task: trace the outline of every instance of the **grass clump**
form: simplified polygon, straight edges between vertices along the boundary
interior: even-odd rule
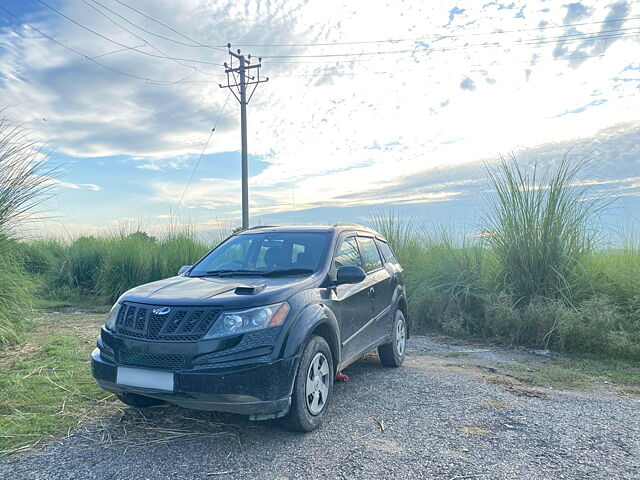
[[[18,343],[22,338],[28,324],[27,315],[31,307],[33,284],[24,272],[15,256],[15,243],[5,237],[0,236],[0,346]]]
[[[482,235],[461,238],[446,230],[426,231],[392,214],[379,214],[370,221],[374,227],[387,237],[404,267],[411,316],[415,330],[437,329],[451,335],[469,335],[509,344],[640,360],[640,243],[632,240],[620,248],[603,247],[594,229],[603,205],[578,178],[585,161],[571,163],[566,156],[551,170],[540,171],[535,165],[530,173],[522,169],[515,158],[504,160],[488,174],[493,191],[488,194],[486,212],[481,220]]]
[[[122,232],[107,236],[82,236],[67,244],[54,239],[38,240],[20,243],[18,257],[23,268],[39,286],[38,305],[45,307],[84,304],[89,297],[103,303],[113,302],[128,289],[142,284],[176,275],[180,267],[193,263],[206,254],[210,247],[189,230],[181,232],[173,231],[159,239],[142,231]]]
[[[484,227],[486,243],[495,259],[495,288],[512,294],[517,302],[525,304],[537,297],[559,299],[571,303],[589,287],[585,283],[585,260],[592,251],[596,239],[591,227],[599,208],[598,204],[589,200],[589,188],[579,186],[578,175],[585,162],[571,163],[566,155],[554,170],[548,170],[541,174],[535,165],[530,173],[522,170],[514,157],[510,162],[503,159],[498,169],[489,173],[490,182],[496,193],[488,197],[488,210],[484,219]]]
[[[31,285],[17,259],[18,247],[12,238],[16,235],[18,228],[32,216],[34,208],[46,198],[52,185],[50,176],[52,172],[46,166],[46,158],[42,158],[40,150],[34,142],[28,140],[26,133],[21,127],[14,125],[3,117],[0,121],[0,347],[19,341],[27,323],[26,317],[30,304]]]

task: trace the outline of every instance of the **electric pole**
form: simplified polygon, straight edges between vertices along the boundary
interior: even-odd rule
[[[242,159],[242,230],[249,228],[248,172],[247,129],[246,108],[252,97],[259,83],[267,82],[268,78],[261,80],[260,76],[261,58],[258,58],[258,64],[251,65],[251,55],[243,56],[239,48],[236,53],[231,51],[231,43],[227,44],[230,62],[224,64],[227,77],[227,85],[220,84],[220,88],[229,88],[235,98],[239,101],[241,108],[241,137]],[[254,85],[250,93],[247,99],[247,86]],[[238,66],[234,68],[234,59],[238,61]],[[251,74],[255,71],[255,76]]]

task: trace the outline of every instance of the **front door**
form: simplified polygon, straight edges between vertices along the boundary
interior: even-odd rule
[[[342,359],[347,360],[359,352],[358,348],[363,348],[360,341],[363,328],[373,316],[373,303],[370,292],[371,283],[366,280],[360,283],[340,285],[336,286],[336,300],[339,304],[340,340],[342,348]],[[363,263],[355,236],[351,236],[343,239],[334,259],[335,270],[343,266],[352,265],[363,267]]]

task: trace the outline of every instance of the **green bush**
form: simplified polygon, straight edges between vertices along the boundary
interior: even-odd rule
[[[56,266],[48,271],[45,282],[48,288],[53,291],[66,288],[76,289],[82,293],[90,293],[96,291],[99,276],[107,251],[108,240],[91,236],[83,236],[78,238],[62,250],[62,254],[58,258],[58,262]]]
[[[487,294],[483,279],[485,268],[486,256],[479,244],[462,241],[457,245],[451,232],[443,230],[435,233],[422,235],[420,242],[421,248],[415,252],[411,266],[406,269],[407,288],[410,310],[424,313],[417,318],[416,327],[421,328],[435,327],[444,329],[447,333],[456,334],[462,331],[474,332],[478,330],[477,319],[482,316],[483,298]]]
[[[192,264],[208,251],[208,247],[188,234],[173,234],[161,240],[146,235],[141,232],[136,232],[128,235],[107,239],[104,257],[98,274],[97,292],[109,300],[114,301],[123,293],[129,289],[142,284],[176,275],[180,267],[187,264]]]
[[[46,197],[53,185],[51,178],[53,172],[46,164],[46,156],[41,156],[42,152],[38,145],[28,139],[28,132],[2,116],[0,122],[0,347],[18,341],[25,324],[27,311],[30,307],[30,296],[31,284],[20,264],[19,248],[10,237],[16,236],[23,224],[32,218],[34,210]]]
[[[38,239],[27,242],[22,242],[18,245],[17,252],[17,257],[22,267],[27,273],[37,275],[45,275],[58,265],[61,258],[65,251],[64,246],[58,241],[54,239]]]
[[[589,258],[587,265],[589,280],[592,287],[597,294],[609,298],[624,311],[630,315],[635,315],[636,318],[640,317],[640,238],[631,238],[626,240],[620,248],[611,247],[597,252]]]
[[[513,157],[511,162],[503,161],[497,169],[488,173],[494,190],[488,194],[488,211],[482,219],[484,234],[476,238],[457,236],[446,230],[425,233],[411,220],[403,220],[393,213],[380,213],[370,220],[373,227],[387,237],[404,267],[411,319],[416,330],[437,329],[451,335],[471,335],[509,344],[638,359],[640,355],[640,241],[632,239],[619,248],[597,249],[597,235],[590,229],[596,224],[601,206],[586,186],[582,187],[578,177],[584,162],[572,163],[564,157],[555,170],[524,172]]]
[[[158,255],[161,260],[160,267],[159,278],[166,278],[176,275],[178,271],[182,266],[191,265],[204,256],[210,249],[207,245],[197,240],[194,236],[187,234],[173,234],[162,239],[158,245]]]
[[[27,319],[31,306],[32,283],[22,268],[17,258],[17,245],[6,237],[0,236],[0,346],[17,343],[21,339],[27,325]]]

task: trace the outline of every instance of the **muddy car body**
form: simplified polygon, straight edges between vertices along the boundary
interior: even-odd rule
[[[353,224],[339,224],[329,227],[258,227],[232,235],[193,266],[183,268],[178,276],[136,287],[122,295],[113,308],[92,353],[93,374],[99,386],[117,394],[124,402],[139,408],[165,401],[185,407],[245,414],[256,420],[282,417],[285,424],[297,430],[311,430],[319,425],[329,403],[335,374],[377,346],[384,365],[399,366],[402,362],[409,330],[403,271],[384,238],[372,230]]]

